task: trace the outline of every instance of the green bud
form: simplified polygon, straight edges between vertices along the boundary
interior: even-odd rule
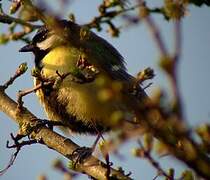
[[[144,138],[144,142],[143,140],[145,148],[148,152],[149,151],[152,149],[153,145],[153,136],[151,134],[147,133],[146,133],[143,138]]]
[[[98,92],[98,99],[103,102],[105,102],[110,100],[114,97],[113,96],[111,89],[105,88],[101,90]]]
[[[145,69],[137,74],[137,76],[138,80],[142,82],[146,80],[154,78],[155,74],[154,75],[154,70],[151,68],[149,67]]]
[[[112,124],[118,124],[119,122],[119,121],[123,119],[124,115],[122,111],[114,111],[111,115],[110,119],[111,119]]]
[[[75,164],[74,161],[70,160],[67,165],[68,169],[73,170],[75,170],[76,166],[75,168]]]
[[[180,17],[183,17],[185,12],[185,8],[184,8],[183,4],[178,1],[179,2],[175,2],[172,0],[165,0],[164,5],[164,9],[165,13],[168,18],[178,20],[182,18]]]
[[[1,34],[3,35],[0,35],[0,45],[6,44],[9,40],[9,39],[5,34]]]
[[[182,179],[185,180],[194,180],[193,174],[192,171],[186,170],[182,173]]]
[[[139,157],[144,158],[145,156],[145,151],[143,149],[139,148],[134,148],[131,150],[131,154],[136,157]]]
[[[139,9],[139,16],[140,18],[144,18],[148,16],[150,12],[149,11],[146,5],[147,4],[144,4],[140,6]]]
[[[18,68],[21,74],[22,74],[26,72],[28,68],[27,63],[23,63],[18,67],[20,68]]]
[[[21,0],[15,0],[17,1],[13,1],[9,9],[9,13],[12,14],[16,13],[20,7],[21,5]]]
[[[169,176],[173,178],[175,173],[175,170],[172,168],[171,167],[168,171]]]
[[[39,77],[40,75],[40,70],[37,68],[33,68],[31,71],[31,75],[34,77]]]
[[[209,141],[210,135],[210,130],[208,125],[206,124],[202,124],[204,125],[199,125],[201,126],[197,127],[196,131],[198,135],[203,139],[201,140],[208,141]]]
[[[168,73],[171,74],[173,70],[173,60],[170,58],[172,57],[164,56],[162,57],[161,57],[159,62],[159,66]]]
[[[57,169],[59,169],[63,167],[62,161],[60,159],[56,159],[52,162],[52,166]]]
[[[76,21],[75,16],[73,13],[70,13],[68,17],[70,21],[71,20],[73,22],[75,22]]]

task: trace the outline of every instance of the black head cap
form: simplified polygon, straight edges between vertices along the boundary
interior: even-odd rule
[[[45,39],[46,39],[48,31],[49,30],[45,27],[47,26],[42,26],[37,32],[33,38],[31,43],[26,45],[19,50],[19,52],[32,52],[36,51],[37,47],[36,48],[36,43],[43,41]]]

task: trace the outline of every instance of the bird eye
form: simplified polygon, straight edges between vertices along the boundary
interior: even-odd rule
[[[40,29],[39,29],[35,36],[34,36],[32,40],[34,43],[38,43],[43,41],[47,38],[48,30],[46,28],[42,28]]]
[[[40,39],[40,42],[46,39],[47,35],[48,34],[44,34]]]

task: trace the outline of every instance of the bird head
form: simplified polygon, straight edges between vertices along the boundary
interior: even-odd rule
[[[58,20],[52,24],[41,26],[35,35],[32,39],[31,43],[28,44],[23,47],[18,51],[21,52],[32,52],[35,56],[35,63],[37,67],[42,58],[52,49],[58,46],[64,45],[68,45],[76,41],[74,40],[77,35],[79,31],[78,30],[79,26],[74,23],[70,21],[64,20]]]
[[[71,39],[74,34],[75,34],[77,25],[74,23],[70,21],[64,20],[59,20],[61,21],[56,21],[56,23],[48,25],[45,25],[40,28],[35,35],[32,40],[31,43],[23,47],[18,51],[23,52],[35,52],[38,50],[43,51],[47,51],[57,46],[68,43]]]

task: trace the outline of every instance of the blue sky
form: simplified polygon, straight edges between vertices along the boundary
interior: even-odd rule
[[[210,116],[210,102],[209,98],[210,86],[209,80],[210,74],[210,25],[209,20],[210,18],[209,7],[196,8],[190,5],[189,10],[189,15],[184,18],[183,23],[183,51],[180,61],[178,73],[181,92],[184,102],[184,108],[187,122],[192,126],[196,126],[200,123],[209,122]],[[112,39],[105,31],[98,33],[116,47],[125,58],[129,72],[134,75],[143,68],[148,67],[154,68],[156,76],[153,81],[153,85],[148,92],[150,94],[158,87],[162,87],[169,91],[170,96],[170,89],[168,85],[168,81],[158,67],[158,59],[159,55],[156,47],[145,24],[142,23],[131,28],[125,28],[122,32],[119,38]],[[35,145],[23,148],[14,164],[2,178],[3,180],[20,179],[35,179],[40,174],[46,174],[50,180],[62,179],[62,175],[52,170],[51,163],[54,158],[62,158],[59,154],[41,145]],[[27,62],[30,70],[33,66],[33,55],[29,54],[22,54],[17,51],[25,44],[20,42],[11,42],[4,46],[0,46],[0,58],[1,62],[0,69],[0,83],[2,83],[10,77],[21,62]],[[126,143],[121,149],[121,154],[126,156],[124,160],[114,157],[110,159],[114,161],[114,166],[123,166],[128,172],[132,171],[132,177],[135,179],[142,179],[149,180],[153,178],[156,173],[149,163],[144,160],[133,158],[130,152],[131,148],[138,145],[135,143]],[[8,140],[11,132],[15,133],[18,129],[17,125],[0,111],[0,170],[8,163],[12,150],[5,149],[6,140]],[[97,15],[97,5],[99,1],[95,0],[89,1],[81,0],[74,3],[69,7],[66,7],[65,11],[76,13],[77,22],[81,24],[87,22],[95,15]],[[162,19],[159,15],[155,19],[162,31],[163,37],[171,53],[173,49],[173,24]],[[29,70],[25,75],[20,78],[8,89],[7,93],[15,100],[18,90],[32,87],[33,83]],[[32,94],[23,99],[25,104],[35,115],[41,118],[46,118],[45,115],[34,94]],[[173,167],[177,170],[177,176],[182,171],[184,166],[172,158],[167,157],[161,160],[161,165],[166,168]],[[93,137],[83,136],[75,136],[71,139],[81,145],[85,144],[89,145],[93,142]],[[0,32],[4,31],[3,25],[0,23]],[[88,179],[85,175],[79,179]],[[52,8],[59,7],[52,3]],[[119,25],[120,21],[118,18],[117,22]]]

